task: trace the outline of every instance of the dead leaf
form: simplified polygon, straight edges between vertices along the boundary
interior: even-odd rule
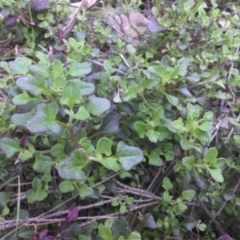
[[[134,41],[134,43],[137,43],[140,35],[147,31],[148,21],[141,13],[137,12],[131,12],[128,14],[118,14],[114,13],[114,15],[110,14],[106,14],[107,20],[107,24],[111,27],[116,31],[126,38],[132,38]]]

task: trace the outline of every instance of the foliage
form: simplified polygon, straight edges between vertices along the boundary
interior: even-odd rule
[[[87,10],[80,12],[74,34],[66,39],[56,35],[60,27],[55,21],[60,15],[63,20],[70,8],[64,10],[53,1],[52,10],[46,13],[37,14],[35,18],[42,22],[32,31],[21,24],[10,31],[22,30],[22,41],[36,47],[38,37],[44,32],[44,38],[39,41],[43,46],[54,46],[52,51],[47,52],[43,48],[33,48],[31,52],[8,59],[2,58],[0,64],[0,135],[0,180],[0,236],[4,239],[113,239],[239,239],[239,202],[237,191],[240,184],[239,173],[240,169],[239,154],[239,78],[239,6],[221,3],[188,0],[175,2],[167,1],[156,1],[156,6],[151,6],[152,18],[149,22],[146,34],[140,37],[138,42],[131,38],[123,39],[100,18],[96,21]],[[14,14],[20,16],[20,11],[27,8],[29,1],[10,1],[14,6],[8,16]],[[11,8],[6,4],[0,3],[2,14]],[[127,6],[132,9],[141,5],[133,1]],[[115,11],[123,11],[126,3],[122,3]],[[9,41],[7,48],[16,43]],[[83,25],[87,18],[88,24]]]

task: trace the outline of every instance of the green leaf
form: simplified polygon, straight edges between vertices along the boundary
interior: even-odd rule
[[[187,219],[186,217],[182,223],[185,228],[189,231],[193,231],[191,230],[197,225],[198,221],[196,219],[189,217],[187,217]]]
[[[222,183],[224,180],[221,170],[222,169],[208,169],[209,172],[214,180],[218,182]]]
[[[112,147],[112,141],[108,138],[104,137],[100,139],[99,139],[97,143],[96,154],[101,154],[99,155],[103,154],[107,156],[110,156],[112,153],[111,149]]]
[[[71,110],[65,109],[65,113],[69,115],[70,116],[75,119],[84,121],[90,118],[90,116],[88,112],[84,106],[81,106],[76,113],[75,115],[73,110]]]
[[[185,168],[189,171],[190,171],[194,168],[195,164],[195,157],[193,156],[188,156],[190,157],[185,157],[182,159],[182,163]]]
[[[218,151],[217,149],[213,147],[214,148],[210,148],[207,153],[203,160],[203,162],[212,166],[214,166],[217,162],[216,158],[217,160]]]
[[[25,150],[24,149],[20,147],[18,138],[11,139],[9,138],[3,138],[1,139],[0,140],[0,148],[8,158],[12,157],[16,152],[20,152]]]
[[[83,155],[79,151],[75,150],[76,151],[73,151],[69,158],[66,159],[59,164],[58,171],[59,175],[64,179],[73,180],[78,180],[82,181],[86,179],[85,174],[83,171],[84,168],[89,164],[89,160],[87,161]]]
[[[144,138],[144,136],[146,132],[149,128],[149,125],[143,122],[139,121],[135,123],[134,126],[135,130],[136,130],[140,137],[140,138]]]
[[[167,98],[167,99],[173,106],[177,106],[179,103],[178,98],[174,96],[166,94],[165,94]]]
[[[168,191],[173,188],[173,186],[169,178],[168,177],[164,177],[163,181],[162,186],[166,191]]]
[[[140,233],[135,231],[134,232],[130,232],[132,233],[128,236],[127,240],[141,240],[142,239]]]
[[[82,185],[78,191],[81,198],[81,199],[85,199],[87,197],[91,197],[89,196],[93,195],[94,192],[92,188],[91,188],[85,184],[83,185]]]
[[[115,70],[114,69],[112,66],[111,62],[108,60],[104,60],[104,61],[103,65],[105,70],[110,77],[112,73],[114,73]]]
[[[92,71],[91,66],[91,64],[89,63],[78,63],[77,61],[73,61],[71,65],[69,71],[68,70],[67,74],[72,76],[73,77],[80,77],[84,76],[88,74]]]
[[[29,102],[34,101],[34,99],[33,98],[29,96],[27,92],[23,92],[23,93],[16,96],[12,99],[12,102],[16,105],[23,105],[28,103]]]
[[[181,202],[178,202],[178,207],[181,212],[185,212],[183,211],[187,210],[187,206]]]
[[[105,112],[106,111],[110,109],[110,103],[108,99],[96,97],[97,96],[93,95],[88,97],[88,100],[86,108],[88,112],[95,116],[99,116]]]
[[[97,156],[95,160],[96,161],[100,163],[105,167],[110,170],[112,170],[116,172],[120,170],[121,170],[121,166],[117,163],[117,159],[113,157],[109,157],[105,158],[99,157]]]
[[[119,142],[117,146],[117,156],[120,163],[121,163],[124,170],[128,171],[134,166],[141,162],[143,159],[143,155],[142,151],[138,148],[126,145],[124,142]]]
[[[60,191],[64,193],[75,191],[73,190],[75,189],[72,183],[72,181],[68,180],[64,180],[66,181],[61,182],[59,186]]]
[[[193,190],[187,190],[183,191],[181,196],[182,200],[185,200],[191,202],[193,198],[195,195],[195,191]]]
[[[79,93],[80,91],[76,82],[70,81],[69,81],[64,85],[63,89],[62,96],[60,99],[60,103],[63,105],[66,105],[72,110],[75,104],[79,104],[83,102],[83,100]]]
[[[157,227],[156,224],[156,223],[152,215],[153,214],[148,213],[144,215],[142,222],[142,226],[150,229],[155,229]]]
[[[41,94],[44,94],[48,95],[52,91],[48,89],[46,85],[45,80],[44,78],[28,76],[24,76],[17,79],[16,83],[19,88],[28,92],[35,96],[37,96]]]
[[[119,126],[120,122],[120,117],[118,113],[115,112],[111,112],[109,113],[103,117],[101,125],[99,129],[98,128],[98,133],[104,134],[115,133],[119,132],[120,130]]]
[[[27,121],[34,116],[33,115],[31,112],[26,112],[28,113],[23,113],[13,114],[11,118],[11,120],[15,125],[20,126],[26,127]]]
[[[37,152],[34,154],[35,158],[35,162],[33,166],[33,168],[36,172],[43,173],[50,173],[51,169],[51,167],[53,164],[52,159],[48,156],[42,155],[41,153]]]
[[[230,201],[234,199],[236,196],[232,189],[228,189],[230,190],[226,190],[225,189],[224,194],[223,196],[226,201]]]
[[[61,129],[61,127],[56,119],[55,119],[57,114],[59,110],[58,105],[54,102],[53,102],[48,105],[42,104],[41,104],[37,106],[37,111],[35,115],[27,121],[27,129],[33,133],[38,133],[45,132],[49,131],[55,134],[56,134],[60,133]]]
[[[42,183],[40,179],[38,178],[34,178],[32,182],[32,186],[34,190],[35,189],[42,188]]]
[[[98,227],[98,232],[100,237],[105,240],[112,240],[112,232],[110,227],[105,226],[102,224],[101,223]]]
[[[48,193],[44,190],[40,188],[39,187],[36,191],[35,196],[37,201],[43,201],[48,195]]]
[[[189,62],[190,61],[186,58],[182,58],[177,61],[177,65],[176,67],[180,76],[185,76],[187,73],[187,69]]]
[[[29,65],[29,70],[37,74],[38,75],[40,75],[44,77],[45,78],[47,78],[49,75],[49,71],[44,67],[37,65],[31,65],[30,67]]]
[[[75,81],[78,86],[78,87],[80,91],[80,95],[83,96],[87,96],[93,94],[95,90],[95,86],[91,83],[86,82],[78,80],[76,81]]]
[[[149,161],[149,163],[150,165],[159,167],[163,165],[163,162],[161,158],[160,157],[159,151],[157,150],[153,150],[149,156],[148,155]]]
[[[28,70],[28,69],[27,65],[21,63],[16,61],[10,61],[8,64],[9,67],[14,74],[18,74],[23,75],[27,74]]]
[[[200,141],[205,143],[209,141],[210,139],[210,133],[206,131],[204,131],[198,127],[194,130],[193,135],[194,137],[200,140]]]

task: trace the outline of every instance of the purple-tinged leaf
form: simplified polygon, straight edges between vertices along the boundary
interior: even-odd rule
[[[118,113],[114,112],[110,112],[103,118],[102,123],[98,131],[99,133],[103,133],[107,134],[108,133],[116,133],[120,131],[119,125],[120,121],[120,117]]]
[[[229,114],[230,113],[230,109],[225,101],[223,101],[221,105],[221,106],[220,110],[221,108],[221,113],[225,114]]]
[[[20,147],[25,148],[28,146],[29,142],[29,136],[23,136],[21,140],[20,141]]]
[[[61,233],[63,229],[67,226],[67,224],[72,222],[76,220],[78,217],[78,213],[79,211],[77,207],[72,207],[69,211],[67,218],[62,222],[61,223],[59,228],[59,232]]]
[[[67,218],[67,222],[69,223],[76,220],[78,217],[78,215],[79,211],[77,207],[72,207],[69,211]]]
[[[221,240],[233,240],[233,238],[231,238],[228,234],[224,234],[223,239]]]
[[[160,25],[158,22],[157,18],[153,17],[152,19],[151,17],[150,23],[148,25],[148,29],[149,31],[154,33],[156,32],[160,32],[165,30],[166,29],[165,27]]]
[[[15,16],[8,16],[5,20],[6,27],[7,26],[12,26],[16,25],[17,21],[17,17]]]
[[[73,238],[69,235],[64,235],[62,238],[65,240],[72,240]]]
[[[49,230],[45,229],[39,233],[39,239],[43,239],[48,233],[48,231]]]

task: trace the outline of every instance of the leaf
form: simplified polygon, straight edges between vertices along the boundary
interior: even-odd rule
[[[113,222],[112,229],[113,235],[113,239],[115,240],[119,240],[119,237],[125,237],[124,240],[131,232],[125,225],[123,222],[117,219]]]
[[[203,160],[204,163],[209,164],[212,166],[217,163],[216,158],[217,160],[218,150],[214,147],[212,148],[210,148],[207,153]]]
[[[25,65],[19,62],[15,61],[10,61],[8,64],[8,66],[12,71],[14,74],[18,74],[23,75],[27,74],[28,70],[28,67]]]
[[[189,61],[187,58],[182,58],[177,61],[177,66],[176,66],[178,70],[179,75],[181,76],[185,76],[187,73],[187,69]]]
[[[155,229],[157,227],[156,224],[156,223],[153,217],[150,213],[148,213],[144,215],[142,222],[143,227],[149,228],[151,229]]]
[[[46,191],[40,188],[39,187],[36,191],[35,196],[37,201],[43,201],[46,197],[47,199],[48,193]]]
[[[59,110],[58,105],[54,102],[53,102],[48,105],[42,104],[41,104],[37,106],[37,111],[35,115],[27,121],[27,129],[33,133],[38,133],[45,132],[49,131],[55,134],[56,134],[60,133],[61,129],[61,127],[56,119],[55,119],[57,114]]]
[[[171,95],[165,94],[168,100],[173,106],[177,106],[179,102],[177,97]]]
[[[191,230],[197,225],[198,221],[196,219],[189,217],[187,217],[187,219],[186,217],[182,223],[185,228],[189,231],[193,231]]]
[[[67,74],[72,76],[73,77],[80,77],[84,76],[88,74],[92,71],[91,66],[91,64],[89,63],[78,63],[77,61],[73,61],[71,65],[69,71],[68,70]]]
[[[86,199],[84,198],[89,197],[94,194],[94,193],[93,189],[85,184],[81,186],[78,192],[79,192],[79,194],[81,198],[82,199]]]
[[[43,78],[28,76],[24,76],[17,79],[16,83],[19,88],[28,92],[35,96],[37,96],[41,94],[48,94],[51,92],[46,86],[45,80]]]
[[[11,118],[11,120],[15,125],[20,126],[26,127],[27,121],[34,116],[33,115],[31,112],[26,112],[28,113],[21,113],[13,114]]]
[[[141,240],[142,239],[140,233],[135,231],[134,232],[130,232],[132,233],[128,236],[127,240]]]
[[[128,171],[133,167],[139,163],[143,160],[143,155],[142,151],[138,148],[126,145],[124,142],[119,142],[117,146],[117,156],[120,163],[121,163],[124,170]]]
[[[161,26],[158,22],[158,21],[156,17],[152,17],[150,20],[149,24],[148,25],[148,29],[149,31],[154,33],[156,32],[160,32],[165,30],[167,28],[163,26]]]
[[[98,227],[98,232],[100,237],[105,240],[112,240],[112,232],[110,228],[110,226],[105,226],[102,224],[101,223]]]
[[[200,141],[205,143],[209,141],[210,139],[210,133],[206,131],[204,131],[198,127],[194,130],[193,135],[194,137],[200,140]]]
[[[95,160],[96,161],[100,163],[105,167],[110,170],[112,170],[116,172],[120,170],[121,168],[121,166],[117,163],[117,159],[113,157],[109,157],[105,158],[99,157],[97,156]]]
[[[71,207],[68,213],[67,218],[67,223],[70,223],[78,219],[78,217],[79,211],[77,207]]]
[[[153,150],[149,156],[148,155],[149,161],[149,163],[150,165],[159,167],[163,165],[163,162],[161,158],[160,157],[159,151],[157,150]]]
[[[95,90],[95,86],[91,83],[89,83],[82,81],[79,80],[75,81],[78,86],[78,87],[80,91],[80,95],[83,96],[87,96],[93,94]]]
[[[111,149],[112,147],[112,141],[108,138],[104,137],[100,139],[99,139],[97,143],[96,154],[101,154],[99,155],[103,154],[107,156],[110,156],[112,153]]]
[[[166,191],[168,191],[173,188],[173,186],[169,178],[168,177],[164,177],[163,181],[162,186]]]
[[[200,81],[202,79],[198,76],[194,75],[190,75],[186,77],[188,78],[187,79],[191,82],[196,83]]]
[[[120,123],[120,117],[118,113],[114,112],[111,112],[109,113],[103,117],[101,125],[99,129],[98,128],[98,132],[103,134],[116,133],[120,131],[119,125]]]
[[[74,186],[72,182],[73,181],[68,180],[64,180],[66,181],[61,182],[59,186],[60,191],[64,193],[71,192],[74,190]]]
[[[45,67],[37,65],[31,65],[30,67],[29,65],[29,70],[37,74],[37,75],[41,75],[42,77],[47,78],[49,76],[49,72]]]
[[[109,76],[113,75],[111,74],[114,73],[115,70],[114,69],[112,66],[111,62],[108,60],[104,60],[103,64],[104,68],[108,75]]]
[[[86,108],[88,112],[95,116],[99,116],[106,111],[109,110],[111,105],[110,104],[109,100],[105,99],[106,98],[101,98],[97,97],[94,95],[88,97],[88,100]]]
[[[195,195],[195,191],[193,190],[187,190],[183,191],[181,196],[182,200],[185,200],[191,202],[193,198]]]
[[[42,155],[41,153],[37,152],[34,154],[35,158],[35,162],[33,166],[33,168],[36,172],[43,173],[50,173],[51,169],[51,167],[53,164],[52,159],[48,156]]]
[[[73,110],[70,110],[70,111],[66,109],[65,110],[66,114],[67,114],[73,118],[76,119],[84,121],[90,118],[90,116],[88,112],[84,106],[80,106],[80,108],[78,110],[76,114],[74,114]]]
[[[214,180],[221,183],[224,181],[223,176],[221,170],[222,169],[208,169],[209,172]]]
[[[2,149],[2,150],[7,157],[8,158],[12,157],[16,152],[20,152],[25,150],[24,149],[20,147],[18,138],[11,139],[9,138],[4,138],[0,139],[0,149]]]
[[[23,92],[23,93],[16,96],[12,99],[12,102],[16,105],[23,105],[28,103],[29,102],[34,101],[34,99],[29,96],[27,92]]]
[[[72,81],[68,81],[64,86],[63,88],[62,97],[60,98],[60,102],[62,105],[66,105],[72,110],[75,104],[79,104],[83,102],[83,100],[79,93],[80,91],[77,84],[76,83]]]
[[[190,171],[194,168],[195,164],[195,158],[194,156],[190,156],[188,157],[184,157],[182,160],[182,165],[189,171]]]
[[[69,158],[66,159],[59,164],[58,171],[59,175],[64,179],[73,180],[78,180],[83,181],[86,179],[85,174],[83,171],[83,167],[84,168],[90,163],[85,158],[79,151],[75,150],[76,151],[73,151]]]
[[[235,198],[235,192],[234,194],[233,190],[232,190],[228,189],[230,190],[226,190],[224,191],[224,195],[223,195],[225,200],[227,201],[231,201],[232,200]]]
[[[136,130],[140,137],[140,138],[144,138],[144,136],[146,132],[149,128],[150,126],[146,123],[139,121],[137,121],[134,125],[135,130]]]

